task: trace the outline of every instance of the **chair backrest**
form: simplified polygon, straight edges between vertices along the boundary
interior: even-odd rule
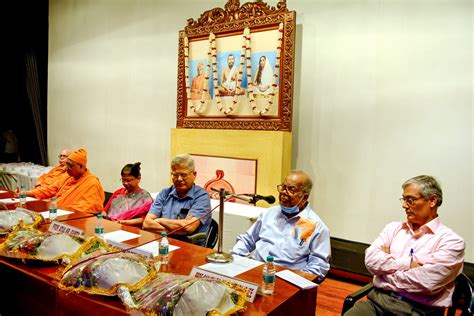
[[[104,190],[104,195],[105,197],[103,205],[105,207],[113,194],[113,193],[105,191]]]
[[[207,236],[206,243],[206,248],[208,248],[213,249],[215,246],[217,242],[219,237],[218,234],[218,224],[212,217],[209,231]]]
[[[463,272],[456,277],[455,283],[455,287],[452,298],[452,306],[448,310],[447,316],[454,316],[456,312],[456,308],[459,307],[461,308],[461,316],[472,315],[474,311],[471,309],[471,305],[473,285],[469,278]],[[462,297],[463,299],[462,305],[458,306]]]
[[[455,282],[455,287],[452,298],[452,306],[448,309],[447,316],[455,316],[457,307],[461,309],[461,316],[473,315],[473,311],[471,307],[472,293],[473,285],[469,278],[468,278],[466,274],[462,273],[456,277]],[[368,294],[373,288],[373,283],[366,284],[367,285],[353,293],[352,293],[345,298],[341,315],[342,315],[355,305],[356,301],[357,301]],[[461,299],[463,299],[460,305]]]

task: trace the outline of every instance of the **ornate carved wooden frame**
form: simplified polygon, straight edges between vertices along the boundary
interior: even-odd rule
[[[177,128],[225,129],[250,130],[278,130],[291,131],[292,123],[292,109],[294,62],[294,45],[296,12],[287,10],[286,0],[280,0],[275,7],[269,5],[261,1],[249,2],[240,6],[240,0],[229,0],[223,8],[216,8],[203,12],[198,20],[188,19],[186,28],[179,33],[177,101]],[[283,23],[283,32],[280,59],[278,96],[278,114],[271,116],[208,116],[204,115],[198,116],[188,115],[188,102],[186,90],[186,82],[184,38],[187,37],[190,43],[194,40],[203,40],[209,37],[209,33],[214,33],[217,38],[241,34],[246,27],[252,31],[261,31],[278,29],[279,23]]]

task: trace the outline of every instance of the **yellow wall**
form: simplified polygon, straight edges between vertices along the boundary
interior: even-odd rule
[[[257,160],[257,175],[256,192],[261,195],[276,195],[276,185],[282,182],[284,178],[291,168],[291,143],[292,137],[291,132],[271,131],[249,131],[227,130],[189,129],[171,129],[171,157],[184,153],[237,158],[253,159]],[[267,204],[262,201],[262,206]]]

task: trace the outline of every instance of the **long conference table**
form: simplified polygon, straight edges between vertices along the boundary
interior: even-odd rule
[[[1,302],[0,307],[0,315],[32,315],[36,314],[47,315],[125,315],[129,314],[117,296],[113,297],[70,292],[59,289],[57,285],[61,277],[63,266],[33,261],[24,262],[19,259],[0,257]],[[253,303],[247,302],[245,310],[238,315],[315,315],[317,287],[311,289],[303,290],[277,277],[274,295],[257,295]],[[201,247],[170,238],[170,244],[180,247],[170,253],[169,264],[161,266],[160,271],[184,275],[189,275],[193,267],[202,265],[206,263],[206,256],[216,250]],[[122,225],[112,221],[104,220],[104,227],[106,232],[122,230],[134,233],[141,236],[124,242],[131,246],[138,246],[157,239],[160,236],[131,226]],[[58,216],[57,221],[81,229],[89,236],[94,235],[95,218],[92,214],[78,212],[68,215]],[[239,279],[260,284],[262,277],[262,265],[236,276]],[[32,201],[27,203],[27,208],[40,212],[48,209],[45,201]],[[293,271],[311,281],[315,281],[316,276],[298,271]],[[41,223],[37,229],[47,231],[50,223]],[[6,198],[5,194],[0,193],[0,198]],[[283,269],[277,266],[277,271]]]

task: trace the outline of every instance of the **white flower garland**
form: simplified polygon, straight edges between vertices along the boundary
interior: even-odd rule
[[[232,104],[226,110],[223,106],[219,91],[217,71],[217,54],[215,34],[210,33],[209,38],[209,44],[208,57],[205,75],[205,81],[201,98],[197,105],[191,100],[189,69],[189,42],[186,36],[184,38],[185,77],[186,93],[187,99],[192,101],[190,107],[195,113],[200,114],[204,113],[210,100],[204,100],[209,93],[208,84],[210,68],[212,63],[212,80],[218,109],[222,113],[226,115],[232,114],[237,109],[240,102],[240,98],[238,99],[237,93],[234,94]],[[283,32],[283,23],[279,23],[279,36],[277,43],[276,62],[273,77],[273,82],[271,86],[272,91],[269,95],[267,103],[261,111],[258,107],[255,100],[251,72],[251,60],[250,29],[246,27],[243,33],[243,42],[239,64],[239,70],[237,79],[236,92],[241,89],[242,77],[245,59],[247,63],[246,71],[248,86],[248,95],[250,104],[254,113],[261,116],[265,115],[270,109],[273,104],[273,100],[277,89],[277,82],[280,66]]]
[[[214,90],[217,91],[216,96],[217,106],[220,112],[226,115],[232,114],[233,112],[237,110],[241,100],[238,96],[237,92],[241,89],[242,75],[245,62],[245,58],[247,51],[250,51],[250,46],[246,44],[248,44],[250,40],[250,28],[246,27],[243,33],[243,42],[241,50],[240,58],[239,63],[239,69],[237,77],[237,81],[235,93],[233,97],[232,104],[226,110],[223,105],[220,97],[220,93],[216,89],[216,84],[217,80],[215,80],[215,86]]]
[[[281,54],[283,33],[283,23],[280,23],[278,31],[279,33],[279,37],[277,41],[277,45],[276,60],[275,68],[273,76],[273,81],[271,87],[272,91],[269,94],[269,98],[265,106],[261,111],[257,106],[256,101],[254,97],[253,90],[253,83],[251,79],[251,69],[247,68],[247,74],[248,82],[249,90],[248,88],[249,97],[249,101],[251,106],[254,113],[262,116],[268,113],[274,101],[274,97],[277,91],[277,82],[280,65]]]
[[[210,100],[206,100],[209,94],[208,84],[210,68],[211,56],[211,50],[212,42],[215,41],[215,35],[212,33],[210,33],[209,38],[209,47],[207,55],[208,55],[206,69],[204,76],[205,82],[204,80],[204,85],[202,90],[201,99],[197,102],[191,99],[189,72],[189,50],[188,39],[186,36],[184,39],[185,69],[186,85],[186,93],[188,101],[190,100],[191,102],[190,108],[197,114],[201,114],[205,112],[208,104]]]

